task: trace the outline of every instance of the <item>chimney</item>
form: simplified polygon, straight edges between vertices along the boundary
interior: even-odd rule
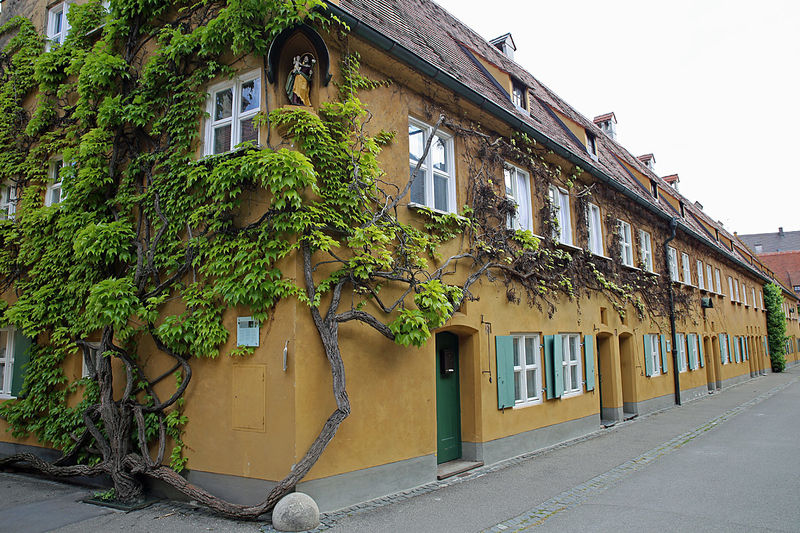
[[[664,176],[662,179],[670,185],[676,190],[678,190],[679,178],[678,174],[671,174],[673,175]]]
[[[654,170],[655,160],[654,155],[651,153],[645,154],[637,157],[641,162],[651,170]]]
[[[505,55],[510,59],[514,61],[514,54],[516,47],[512,37],[510,33],[505,34],[500,36],[489,41],[493,45],[501,51]]]
[[[609,138],[616,140],[616,127],[617,121],[613,112],[598,116],[593,119],[594,124],[598,126]]]
[[[781,237],[785,236],[784,235],[784,231],[782,227],[779,227],[778,235]]]

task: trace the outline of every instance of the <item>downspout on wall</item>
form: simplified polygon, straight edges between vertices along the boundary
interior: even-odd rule
[[[675,396],[675,404],[681,406],[680,382],[677,349],[674,304],[674,295],[672,282],[672,278],[669,266],[670,262],[669,257],[669,243],[676,237],[677,219],[675,216],[670,221],[670,236],[665,240],[663,250],[667,270],[666,275],[668,279],[669,305],[669,312],[671,335],[672,340],[671,345],[674,372]]]

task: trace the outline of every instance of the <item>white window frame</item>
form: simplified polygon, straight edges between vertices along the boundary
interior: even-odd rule
[[[670,274],[670,280],[676,282],[680,281],[678,271],[677,255],[677,251],[674,247],[668,246],[668,266]]]
[[[564,389],[562,398],[582,394],[583,388],[581,357],[581,343],[579,334],[561,334],[562,340],[562,361],[563,369],[562,374]],[[573,382],[572,373],[574,367],[576,376],[577,382]],[[570,358],[574,353],[575,359]]]
[[[755,288],[753,287],[751,287],[752,292],[751,293],[753,305],[754,309],[758,308],[757,304]]]
[[[763,293],[760,289],[759,292],[759,300],[760,304],[759,306],[762,310],[764,309],[763,298]]]
[[[617,219],[620,236],[620,260],[624,266],[634,267],[633,257],[632,229],[630,223]]]
[[[730,299],[732,303],[736,301],[735,294],[733,288],[733,280],[731,276],[728,276]]]
[[[530,178],[527,172],[509,163],[504,163],[504,179],[506,196],[516,204],[516,211],[514,215],[509,215],[507,222],[508,229],[521,230],[527,230],[533,232],[533,218],[531,197]]]
[[[739,283],[738,279],[733,279],[734,284],[735,300],[737,302],[741,302],[740,298],[739,287]]]
[[[660,344],[660,339],[658,334],[645,334],[645,342],[650,343],[651,349],[651,373],[650,377],[655,377],[662,374]]]
[[[590,252],[599,256],[604,256],[602,225],[602,218],[599,206],[593,203],[588,203],[587,208],[588,243]]]
[[[18,186],[10,181],[3,184],[0,190],[0,219],[13,220],[16,212],[17,195],[18,191]]]
[[[415,181],[423,180],[424,201],[422,203],[413,201],[409,197],[409,206],[423,206],[439,212],[448,213],[456,213],[456,185],[454,151],[454,141],[452,136],[438,129],[435,136],[446,146],[446,159],[445,163],[448,171],[444,172],[434,169],[433,160],[430,151],[421,165]],[[447,179],[447,208],[443,210],[435,207],[434,182],[435,175]],[[423,131],[423,148],[434,129],[425,123],[409,117],[409,127],[413,126]],[[409,179],[411,170],[416,166],[417,162],[411,159],[409,149]],[[432,149],[435,141],[431,145]]]
[[[0,381],[0,398],[13,398],[11,391],[13,381],[14,367],[14,345],[15,329],[12,327],[0,328],[0,331],[7,332],[7,339],[4,354],[0,355],[0,362],[3,366],[3,375]]]
[[[208,116],[205,121],[204,144],[204,156],[214,155],[214,133],[216,128],[231,125],[231,139],[229,149],[218,153],[227,153],[235,149],[241,142],[241,123],[245,120],[252,120],[255,115],[260,112],[263,106],[263,81],[261,77],[261,71],[257,69],[241,74],[232,79],[214,85],[208,88],[206,109]],[[255,108],[244,112],[241,112],[242,86],[255,80],[259,81],[257,91],[259,102]],[[231,115],[217,120],[214,119],[215,103],[215,94],[230,89],[232,93]],[[256,128],[256,142],[258,142],[260,128]]]
[[[709,292],[715,293],[715,288],[713,276],[713,266],[707,263],[706,266],[706,275],[708,287]]]
[[[512,335],[514,355],[515,407],[525,407],[542,403],[543,397],[542,390],[541,339],[538,334],[524,334],[520,335]],[[526,341],[532,341],[532,349],[533,363],[528,365]],[[533,382],[534,391],[528,391],[528,376],[530,372],[534,374]],[[519,392],[519,398],[516,397]]]
[[[676,336],[678,361],[679,369],[680,373],[686,372],[688,367],[687,350],[686,346],[685,337],[683,333],[677,333]]]
[[[555,219],[558,223],[558,228],[553,230],[553,238],[562,244],[573,246],[572,234],[569,199],[569,192],[553,185],[549,186],[549,196],[551,205]]]
[[[744,282],[741,285],[742,293],[743,303],[745,306],[749,306],[748,304],[746,286]]]
[[[47,14],[47,39],[45,47],[45,51],[49,51],[54,44],[62,45],[70,30],[70,27],[67,16],[69,9],[69,2],[62,2],[49,8]],[[61,27],[57,32],[57,23],[59,16],[61,19]]]
[[[62,157],[58,156],[50,160],[48,172],[48,184],[45,196],[45,206],[51,206],[62,202],[65,198],[63,191],[63,178],[61,175],[61,171],[65,166],[65,164]],[[58,200],[54,201],[54,194],[58,191]]]
[[[702,290],[706,290],[704,274],[703,269],[703,264],[701,260],[697,260],[697,269],[698,287]]]
[[[640,253],[640,257],[645,269],[649,272],[654,272],[654,268],[652,250],[652,242],[650,233],[640,229],[639,231]]]
[[[691,274],[690,261],[688,253],[682,252],[681,258],[682,264],[683,283],[687,285],[692,285],[691,280]]]
[[[715,274],[716,290],[718,294],[723,294],[723,288],[721,284],[721,273],[720,269],[715,269]]]

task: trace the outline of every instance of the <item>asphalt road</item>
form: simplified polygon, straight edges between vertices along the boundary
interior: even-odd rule
[[[409,532],[550,531],[800,531],[800,366],[781,374],[769,374],[691,403],[610,428],[582,441],[548,450],[528,459],[448,480],[423,495],[327,516],[323,530],[339,533]],[[0,473],[0,532],[67,532],[122,531],[172,532],[207,531],[254,532],[272,530],[267,524],[224,520],[182,503],[160,502],[143,510],[125,513],[78,502],[90,493],[86,489],[16,474]]]

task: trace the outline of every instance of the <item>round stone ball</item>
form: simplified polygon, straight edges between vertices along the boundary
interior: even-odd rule
[[[286,532],[297,532],[310,530],[316,528],[320,523],[319,514],[319,509],[315,501],[307,494],[298,492],[294,492],[283,497],[276,505],[273,510],[272,517],[272,525],[275,530]]]

